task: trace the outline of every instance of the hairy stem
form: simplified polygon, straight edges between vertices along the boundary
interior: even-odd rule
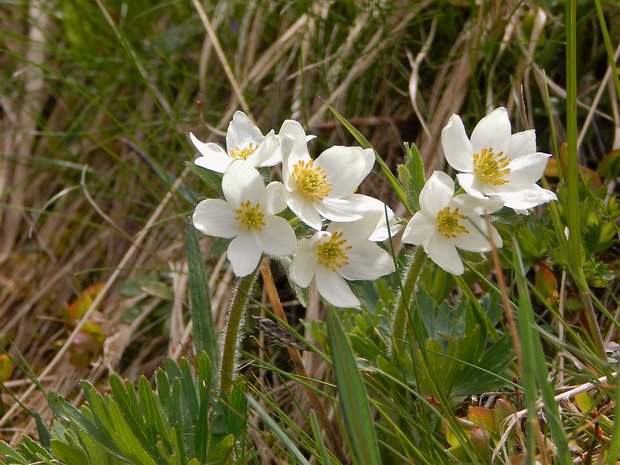
[[[405,332],[408,311],[411,306],[411,303],[415,294],[415,289],[421,271],[425,262],[426,254],[422,247],[418,246],[415,250],[409,267],[406,272],[405,280],[402,284],[400,297],[397,304],[393,322],[392,337],[395,344],[403,340]]]
[[[232,389],[234,378],[234,368],[237,351],[240,339],[239,336],[242,317],[251,292],[251,289],[257,275],[258,269],[249,275],[238,280],[236,286],[234,293],[234,297],[231,303],[228,315],[221,366],[220,391],[224,394],[229,395]]]

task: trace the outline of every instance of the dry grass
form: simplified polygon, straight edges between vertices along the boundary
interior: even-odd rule
[[[240,108],[251,114],[265,132],[289,116],[300,120],[326,144],[352,142],[323,104],[330,102],[364,133],[392,169],[403,159],[402,140],[418,143],[428,170],[445,168],[438,143],[440,131],[451,113],[483,114],[488,107],[506,105],[520,129],[544,124],[544,69],[548,77],[556,131],[562,140],[563,91],[558,24],[554,16],[527,2],[485,2],[482,8],[426,1],[355,2],[252,2],[246,9],[241,2],[177,2],[140,10],[131,3],[125,14],[120,2],[99,0],[95,3],[72,0],[54,6],[49,1],[0,6],[0,60],[2,64],[0,190],[0,345],[24,367],[27,363],[44,387],[78,403],[80,399],[79,379],[102,385],[111,370],[134,380],[153,371],[166,356],[177,358],[189,351],[190,339],[183,232],[194,201],[202,195],[195,177],[182,164],[195,156],[186,136],[190,130],[203,139],[220,140],[232,113]],[[620,115],[608,74],[600,73],[606,57],[593,55],[581,70],[580,98],[588,119],[582,147],[587,163],[620,146]],[[107,335],[102,354],[88,367],[71,366],[66,356],[81,327],[68,328],[59,311],[95,282],[104,287],[87,314],[99,318]],[[233,277],[224,260],[211,259],[209,280],[215,320],[222,327]],[[33,432],[34,422],[14,400],[4,394],[0,437],[17,439]],[[48,416],[45,400],[20,368],[6,386],[29,410]],[[117,292],[129,279],[153,274],[171,294],[166,300],[146,287],[130,300]],[[292,302],[283,302],[293,318],[321,319],[323,311],[315,295],[305,313]],[[377,174],[362,189],[395,204],[388,188]],[[297,408],[289,399],[290,409],[303,411],[307,401],[301,388],[288,389],[271,380],[284,396],[299,396]],[[305,355],[304,364],[312,377],[323,378],[326,370],[315,356]],[[539,131],[539,146],[551,151],[549,131]],[[584,48],[600,49],[596,37],[584,37]],[[79,8],[87,11],[82,22],[74,17]]]

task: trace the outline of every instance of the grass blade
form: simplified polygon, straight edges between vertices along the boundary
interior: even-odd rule
[[[331,308],[328,312],[327,326],[334,371],[339,393],[340,403],[345,422],[345,427],[354,459],[354,463],[368,465],[380,465],[377,442],[367,399],[368,397],[351,348],[342,329],[339,320]]]
[[[189,288],[191,303],[191,317],[193,325],[193,337],[195,348],[197,352],[206,351],[213,365],[218,363],[218,350],[216,334],[212,316],[211,304],[206,273],[206,268],[193,225],[188,224],[186,230],[186,246],[189,275]]]
[[[541,391],[544,412],[557,452],[558,460],[561,465],[569,465],[573,463],[568,446],[568,442],[555,399],[552,385],[548,381],[548,373],[541,341],[538,335],[538,326],[535,319],[520,251],[517,241],[513,238],[514,256],[514,267],[519,297],[519,320],[518,325],[520,342],[522,350],[523,370],[522,376],[524,383],[526,402],[528,410],[528,439],[530,443],[528,449],[529,456],[533,463],[531,455],[536,449],[532,447],[533,435],[533,422],[537,422],[537,404],[536,383]]]
[[[389,183],[401,202],[411,214],[412,212],[407,197],[403,188],[397,179],[383,160],[375,150],[367,139],[349,122],[334,108],[327,103],[326,104],[330,110],[336,117],[355,138],[360,145],[364,148],[371,148],[375,153],[375,161],[379,164]]]
[[[280,439],[285,445],[289,451],[295,458],[298,463],[304,465],[310,465],[308,461],[301,452],[295,445],[293,441],[277,424],[259,404],[252,397],[248,395],[247,398],[249,404],[257,413],[265,423]]]

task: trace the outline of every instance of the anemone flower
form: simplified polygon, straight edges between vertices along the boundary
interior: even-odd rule
[[[501,200],[505,206],[518,210],[526,210],[558,198],[554,193],[535,184],[541,177],[551,155],[536,151],[536,138],[534,129],[511,134],[511,125],[505,108],[499,107],[481,119],[468,139],[461,117],[457,115],[452,116],[442,131],[441,140],[446,159],[453,168],[461,173],[456,175],[460,186],[470,195],[481,198],[487,197]]]
[[[296,236],[290,224],[283,218],[275,215],[286,207],[284,200],[282,183],[272,182],[266,188],[259,172],[239,159],[232,162],[224,174],[222,181],[222,188],[225,199],[205,199],[198,204],[193,215],[193,224],[202,234],[232,239],[228,247],[228,258],[232,265],[235,275],[241,277],[250,274],[257,266],[263,253],[278,257],[292,254],[296,248]]]
[[[243,159],[252,167],[258,167],[273,166],[281,161],[278,138],[272,130],[265,136],[243,112],[237,110],[229,124],[226,137],[226,150],[214,143],[205,143],[200,141],[190,132],[190,138],[195,147],[202,154],[193,162],[197,165],[223,174],[234,159]]]
[[[283,164],[282,169],[283,184],[286,190],[287,203],[289,207],[304,223],[317,230],[322,228],[322,217],[337,222],[355,221],[363,218],[369,210],[369,204],[362,195],[353,195],[362,181],[370,172],[374,163],[374,154],[372,150],[358,147],[333,146],[324,151],[315,160],[310,157],[307,147],[307,137],[299,122],[288,120],[283,123],[279,134]]]
[[[307,287],[314,280],[321,296],[328,302],[337,307],[359,307],[361,301],[353,294],[346,280],[374,280],[395,270],[391,255],[369,239],[376,227],[377,219],[373,214],[357,221],[344,223],[331,223],[325,231],[318,231],[310,238],[302,238],[289,270],[291,279],[301,287]]]
[[[487,237],[487,225],[481,215],[494,212],[502,207],[502,203],[492,199],[482,199],[466,194],[454,196],[454,181],[445,172],[435,171],[422,188],[419,199],[421,209],[415,213],[407,225],[402,237],[403,242],[423,246],[429,257],[444,270],[456,275],[464,273],[464,266],[457,249],[474,252],[488,252],[494,246],[498,248],[502,246],[501,237],[494,227],[490,226],[490,238]]]

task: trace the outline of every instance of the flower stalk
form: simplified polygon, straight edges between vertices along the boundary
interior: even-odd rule
[[[579,205],[579,174],[577,144],[577,65],[576,0],[566,1],[565,13],[566,17],[566,90],[567,96],[566,100],[567,166],[565,184],[568,192],[566,205],[573,207]],[[568,224],[570,233],[568,238],[570,254],[569,263],[573,278],[579,290],[580,299],[584,305],[589,334],[599,356],[605,357],[605,348],[590,297],[589,289],[583,269],[583,257],[581,233],[581,221],[580,208],[567,208]]]
[[[404,282],[402,286],[401,293],[397,304],[393,322],[392,337],[394,344],[398,344],[404,337],[408,313],[415,294],[415,288],[426,258],[426,254],[422,246],[417,246],[414,251],[411,262],[407,270]]]
[[[243,314],[251,293],[251,290],[257,275],[258,269],[246,277],[240,278],[237,282],[233,297],[228,314],[221,366],[220,385],[220,392],[229,396],[232,389],[234,379],[235,361],[237,356],[239,344],[241,340],[240,333],[240,326],[243,318]]]

